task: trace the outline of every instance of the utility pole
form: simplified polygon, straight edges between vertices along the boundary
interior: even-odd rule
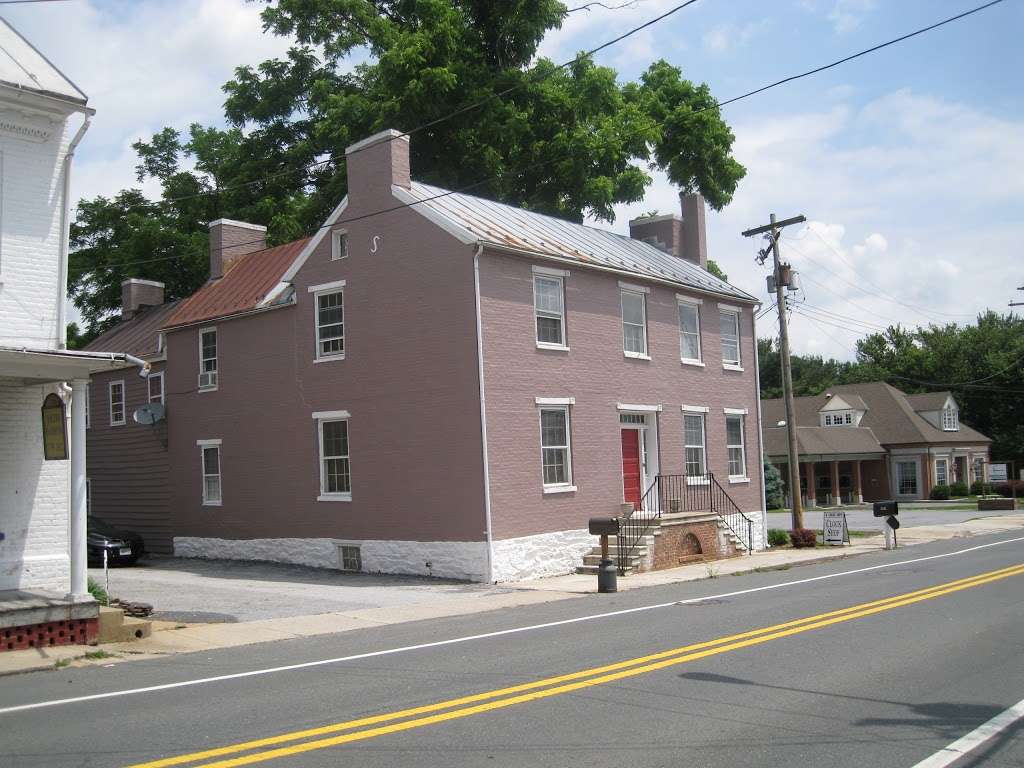
[[[1024,306],[1024,302],[1011,302],[1013,301],[1009,302],[1008,306],[1013,307],[1020,306]],[[1017,288],[1018,291],[1024,291],[1024,286],[1022,286]]]
[[[788,264],[783,265],[780,260],[778,240],[784,227],[804,222],[806,217],[801,215],[779,222],[772,212],[769,224],[744,231],[743,236],[748,237],[768,233],[773,260],[773,274],[779,321],[781,366],[787,430],[789,479],[792,513],[792,526],[794,530],[803,528],[803,510],[802,506],[794,400],[786,307],[785,289],[791,285],[792,270]],[[762,264],[767,255],[762,251]]]

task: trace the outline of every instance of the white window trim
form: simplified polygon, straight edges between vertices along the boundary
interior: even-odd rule
[[[535,397],[535,404],[538,406],[570,406],[575,405],[576,402],[574,397]]]
[[[649,294],[651,289],[647,286],[644,286],[623,281],[617,281],[621,291],[627,291],[639,293]]]
[[[351,435],[348,425],[351,416],[347,410],[336,411],[314,412],[313,417],[317,423],[317,451],[319,470],[319,492],[317,498],[317,502],[352,502],[351,486],[352,482],[351,459]],[[348,452],[347,456],[349,463],[349,482],[350,490],[346,492],[328,492],[324,491],[325,485],[323,443],[323,423],[335,422],[346,421],[346,440],[348,444]]]
[[[346,359],[347,351],[345,320],[345,304],[344,289],[346,285],[346,280],[340,280],[307,287],[308,292],[313,295],[315,350],[314,363],[319,363]],[[342,337],[343,350],[341,353],[326,355],[321,354],[321,347],[319,313],[319,299],[321,295],[335,293],[342,293],[342,324],[343,328]]]
[[[155,401],[152,399],[151,382],[156,379],[160,379],[160,396],[158,402],[165,404],[165,384],[164,371],[159,371],[161,372],[154,373],[147,377],[147,402],[151,403]]]
[[[707,415],[710,409],[704,408],[683,406],[683,413],[701,417],[702,427],[702,452],[704,467],[704,475],[692,475],[686,474],[686,481],[688,485],[710,485],[708,461],[707,436]],[[686,424],[684,415],[683,430],[683,444],[684,450],[683,455],[684,473],[686,468],[686,450],[690,447],[686,441]]]
[[[575,492],[577,488],[574,483],[572,453],[571,420],[570,407],[575,404],[574,398],[537,398],[537,400],[562,400],[568,402],[554,403],[538,403],[538,431],[541,465],[542,490],[544,494],[563,493]],[[564,410],[565,416],[566,441],[565,445],[566,455],[566,471],[567,483],[544,483],[544,453],[545,447],[543,441],[543,410]]]
[[[739,415],[744,416],[749,415],[749,410],[746,408],[735,408],[723,407],[723,413],[727,415]]]
[[[728,420],[729,416],[738,416],[741,420],[740,424],[741,430],[739,447],[741,451],[741,466],[745,474],[739,475],[728,474],[729,482],[736,483],[749,482],[750,478],[746,473],[747,471],[748,458],[745,440],[746,436],[746,415],[741,413],[728,413],[726,419],[726,444],[727,472],[729,463],[728,458],[729,449],[738,446],[732,445],[728,442]]]
[[[683,329],[681,323],[679,328],[680,344],[680,361],[684,364],[705,367],[703,360],[702,327],[700,312],[700,308],[702,304],[702,300],[676,294],[677,306],[684,305],[692,308],[696,311],[697,325],[697,350],[698,356],[695,358],[684,357],[682,353],[683,341]]]
[[[616,407],[618,411],[643,413],[654,412],[659,412],[663,411],[663,406],[659,404],[655,405],[621,403],[617,403]]]
[[[956,409],[947,407],[942,409],[940,412],[940,420],[943,431],[954,432],[959,431],[959,425],[958,410]],[[951,425],[947,425],[947,413],[952,414],[949,423]]]
[[[933,482],[936,484],[950,485],[951,465],[951,457],[947,455],[940,456],[936,456],[934,463],[934,477]],[[945,472],[946,478],[944,481],[940,482],[938,478],[938,466],[939,462],[943,462],[945,466]]]
[[[688,405],[683,404],[680,409],[684,412],[697,413],[709,413],[710,411],[709,407],[704,406]]]
[[[127,404],[126,390],[124,380],[109,381],[108,390],[108,408],[109,424],[111,427],[118,426],[126,425]],[[115,385],[120,385],[121,391],[121,398],[122,418],[117,421],[114,420],[113,413],[113,399],[112,395]]]
[[[722,364],[723,370],[743,371],[742,362],[742,341],[740,323],[742,315],[740,308],[729,305],[719,304],[719,331],[721,334],[721,314],[732,314],[735,318],[737,359],[734,361],[726,361],[723,357]],[[720,344],[723,350],[725,346]]]
[[[341,243],[343,237],[347,239],[348,229],[337,229],[331,231],[331,260],[335,261],[344,259],[348,257],[347,242],[344,255],[342,254]]]
[[[201,486],[202,500],[202,506],[222,506],[223,492],[223,482],[221,449],[222,439],[200,439],[195,442],[200,451]],[[217,447],[217,477],[219,481],[220,489],[220,499],[216,500],[208,500],[206,494],[206,478],[214,476],[206,474],[205,459],[205,449]]]
[[[533,296],[535,345],[539,349],[561,351],[570,351],[567,342],[566,313],[565,290],[565,279],[568,274],[566,270],[557,270],[541,268],[534,266],[533,271],[534,276],[532,284]],[[550,317],[553,313],[542,315],[538,314],[537,301],[537,276],[558,281],[561,295],[561,313],[559,317],[562,343],[540,341],[537,337],[537,318],[542,317]]]
[[[197,391],[202,392],[208,392],[217,391],[219,384],[219,336],[216,326],[207,326],[199,328],[197,336],[198,344],[199,370],[197,375],[197,379],[203,375],[203,334],[214,331],[216,340],[216,355],[212,358],[215,363],[213,372],[217,383],[205,386],[199,385]]]
[[[630,284],[619,281],[620,291],[620,322],[622,329],[623,353],[625,358],[651,360],[648,333],[647,299],[646,295],[650,289],[639,286],[630,286]],[[639,294],[642,301],[643,323],[643,332],[644,352],[629,351],[625,347],[626,341],[624,312],[623,299],[627,293]]]
[[[565,269],[561,269],[536,265],[532,265],[532,273],[538,275],[567,278],[570,274],[570,271]]]

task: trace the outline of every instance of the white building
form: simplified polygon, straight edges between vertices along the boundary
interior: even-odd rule
[[[126,363],[125,356],[66,351],[65,310],[69,221],[69,188],[72,157],[93,116],[85,95],[11,26],[0,19],[0,310],[0,627],[24,626],[41,621],[88,618],[86,609],[69,612],[76,605],[91,606],[86,586],[85,389],[90,373]],[[63,439],[56,418],[47,433],[52,453],[64,458],[44,457],[43,403],[51,393],[50,405],[67,406]],[[65,611],[26,622],[28,615],[15,609],[28,591]]]

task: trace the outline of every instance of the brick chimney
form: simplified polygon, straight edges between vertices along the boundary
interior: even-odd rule
[[[157,306],[164,303],[164,295],[165,283],[135,278],[129,278],[121,282],[122,298],[122,320],[128,320],[135,316],[141,309],[151,306]]]
[[[365,202],[382,204],[392,199],[390,186],[395,185],[408,189],[411,185],[409,150],[409,137],[394,129],[389,129],[373,135],[346,148],[346,161],[349,194],[361,205]]]
[[[707,252],[706,213],[704,197],[698,193],[680,193],[682,213],[682,247],[681,256],[705,269],[707,268]]]
[[[266,249],[266,227],[254,224],[226,219],[219,219],[209,223],[209,234],[210,279],[217,279],[223,276],[228,270],[233,262],[250,253]]]
[[[678,214],[666,214],[641,217],[629,221],[630,237],[646,242],[665,252],[678,257],[682,256],[683,242],[683,222]]]

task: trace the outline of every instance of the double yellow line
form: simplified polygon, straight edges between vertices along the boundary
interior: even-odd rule
[[[891,597],[695,644],[680,647],[603,666],[407,709],[278,735],[133,765],[127,768],[163,768],[201,762],[213,758],[225,758],[202,764],[202,768],[231,768],[299,754],[423,727],[571,692],[608,683],[871,615],[1023,574],[1024,563]]]

